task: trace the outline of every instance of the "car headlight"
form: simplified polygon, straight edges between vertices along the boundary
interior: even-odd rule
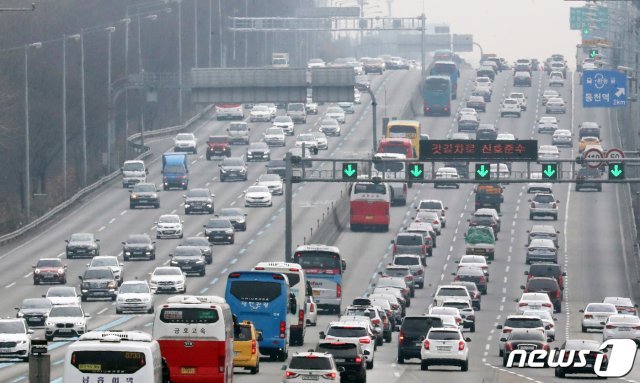
[[[144,302],[150,302],[151,300],[151,298],[149,297],[143,297],[140,299]]]
[[[17,315],[18,318],[20,318],[24,316],[25,315],[21,312],[18,312]]]
[[[185,208],[189,208],[190,206],[190,204],[185,204],[184,206]]]
[[[182,285],[184,284],[184,280],[178,280],[177,282],[176,280],[176,285]]]
[[[208,207],[212,207],[213,204],[211,203],[207,203],[206,207],[207,206]]]
[[[54,322],[48,321],[44,324],[47,326],[54,326],[55,324]]]
[[[80,322],[76,322],[75,325],[78,326],[83,326],[85,325],[84,321],[78,321]]]
[[[240,173],[246,173],[247,170],[244,168],[242,169],[240,169]]]
[[[149,281],[150,285],[157,285],[158,282],[154,280],[151,280]]]
[[[221,173],[225,173],[228,171],[226,169],[222,168],[220,168]]]
[[[195,263],[198,264],[204,264],[204,260],[199,260]]]
[[[126,255],[131,255],[131,252],[130,251],[126,251],[125,254]]]
[[[130,196],[131,199],[136,199],[137,197],[138,196],[134,193],[133,192]]]
[[[125,302],[125,298],[118,297],[117,299],[117,303],[118,302],[120,303]]]
[[[173,260],[171,262],[170,260],[170,265],[174,266],[178,264],[178,262]]]
[[[225,230],[225,234],[230,234],[228,235],[233,234],[233,230]]]
[[[238,223],[240,224],[245,223],[245,218],[240,218],[237,220],[237,224]]]

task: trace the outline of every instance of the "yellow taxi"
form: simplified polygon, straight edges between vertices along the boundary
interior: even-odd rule
[[[239,323],[234,333],[234,356],[233,363],[234,367],[241,367],[249,370],[251,374],[257,374],[259,371],[259,364],[260,354],[258,344],[262,337],[261,333],[255,330],[254,325],[249,321],[244,321]]]
[[[600,139],[596,137],[586,136],[581,139],[579,143],[579,152],[582,153],[588,145],[599,145],[601,144]]]

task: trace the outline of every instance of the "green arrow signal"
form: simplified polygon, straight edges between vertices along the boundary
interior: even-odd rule
[[[543,171],[545,175],[549,178],[553,177],[553,176],[556,172],[552,165],[547,165],[545,170]]]
[[[476,170],[479,176],[484,178],[489,172],[489,170],[485,169],[485,164],[481,165],[479,170]]]
[[[424,172],[422,171],[424,170],[420,169],[420,166],[416,164],[414,164],[411,171],[410,171],[413,176],[417,178]]]
[[[343,169],[343,172],[349,177],[353,176],[356,172],[355,168],[354,170],[352,164],[348,164],[346,169]]]
[[[613,169],[610,169],[611,174],[615,177],[619,177],[623,172],[623,170],[619,169],[619,164],[615,164],[613,167]]]

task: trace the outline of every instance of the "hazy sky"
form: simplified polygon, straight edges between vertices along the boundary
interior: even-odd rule
[[[392,0],[392,16],[415,16],[422,13],[423,2],[428,23],[448,23],[451,27],[451,32],[457,34],[473,34],[474,40],[482,46],[485,53],[495,53],[511,62],[519,58],[536,58],[543,60],[554,53],[564,54],[569,63],[570,67],[574,67],[576,46],[580,41],[580,31],[569,31],[569,7],[581,7],[585,3],[580,1],[546,0]],[[475,65],[479,58],[479,51],[476,47],[473,56],[462,55]]]

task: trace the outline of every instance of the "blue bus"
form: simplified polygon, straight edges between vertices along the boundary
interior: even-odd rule
[[[260,353],[281,361],[286,360],[288,356],[290,319],[287,313],[296,314],[297,310],[296,297],[289,290],[289,284],[286,276],[280,273],[273,273],[258,271],[237,271],[229,274],[225,292],[225,299],[239,322],[247,320],[252,322],[257,330],[261,332],[262,337],[259,341]]]
[[[438,115],[451,116],[451,81],[449,76],[428,76],[422,83],[423,108],[424,116]]]
[[[346,262],[341,259],[340,253],[338,247],[316,244],[298,246],[295,252],[293,262],[299,264],[305,272],[306,277],[312,288],[314,299],[318,308],[337,314],[341,313],[342,291],[342,280],[344,272],[346,268]]]
[[[452,88],[451,97],[452,99],[456,99],[457,97],[458,80],[460,76],[460,72],[456,63],[452,61],[435,61],[431,66],[429,73],[429,75],[437,75],[448,76],[451,81],[451,90]]]

